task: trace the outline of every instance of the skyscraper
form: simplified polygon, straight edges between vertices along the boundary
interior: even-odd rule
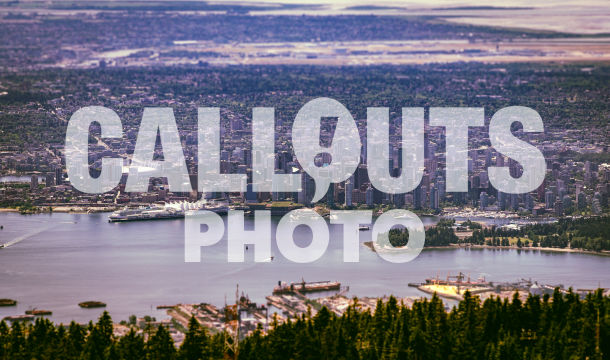
[[[354,188],[353,180],[354,181],[353,176],[352,175],[345,183],[345,206],[349,207],[352,206],[352,192]]]
[[[30,187],[30,191],[35,192],[33,191],[37,191],[38,187],[38,176],[36,175],[32,175],[31,178]]]
[[[373,190],[372,186],[369,184],[368,188],[367,188],[365,197],[366,199],[366,205],[370,207],[371,207],[374,205]]]

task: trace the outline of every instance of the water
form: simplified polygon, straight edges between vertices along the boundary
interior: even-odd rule
[[[234,301],[236,284],[256,302],[263,303],[278,281],[300,281],[337,280],[350,287],[350,295],[371,296],[394,294],[398,296],[424,295],[416,289],[407,287],[408,282],[420,282],[428,277],[461,271],[475,278],[483,276],[492,281],[513,281],[524,277],[546,283],[578,287],[610,287],[610,257],[569,253],[548,253],[535,251],[446,249],[424,250],[416,260],[405,264],[394,264],[384,261],[366,247],[360,247],[360,263],[342,263],[342,228],[330,225],[330,245],[324,256],[312,264],[291,263],[282,258],[273,240],[274,261],[270,263],[253,263],[253,247],[246,253],[246,263],[226,263],[226,239],[212,247],[203,249],[203,263],[184,263],[183,220],[118,223],[107,223],[107,214],[45,214],[24,216],[14,213],[0,213],[0,244],[21,240],[10,247],[0,250],[0,298],[18,299],[18,307],[0,307],[0,317],[24,313],[28,309],[35,308],[53,311],[52,321],[66,323],[73,319],[80,322],[96,319],[104,309],[80,309],[77,304],[82,301],[95,300],[107,302],[107,309],[116,321],[128,318],[130,314],[164,317],[166,312],[157,310],[156,305],[207,302],[218,305]],[[296,243],[307,244],[309,231],[296,231]],[[370,232],[360,232],[360,242],[370,241]],[[437,219],[423,217],[424,224],[433,223]],[[248,217],[245,228],[251,228],[253,219]],[[274,230],[278,218],[272,221]]]

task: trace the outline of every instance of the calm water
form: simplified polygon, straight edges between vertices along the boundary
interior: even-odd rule
[[[270,263],[253,263],[253,249],[246,253],[246,263],[226,263],[226,239],[213,247],[203,249],[203,263],[184,263],[183,220],[122,223],[107,223],[107,214],[48,214],[24,216],[13,213],[0,213],[0,243],[20,241],[11,246],[0,250],[0,298],[14,298],[20,303],[16,308],[0,308],[0,317],[22,313],[31,308],[53,310],[52,320],[59,322],[74,320],[82,322],[97,318],[102,309],[80,309],[77,303],[88,300],[99,300],[108,303],[107,309],[115,320],[127,319],[130,314],[164,317],[165,312],[155,310],[157,305],[166,304],[207,302],[219,305],[234,299],[236,284],[255,301],[262,302],[278,281],[298,281],[337,280],[348,286],[352,295],[375,296],[394,294],[399,296],[422,295],[417,289],[407,287],[408,282],[420,282],[427,277],[461,271],[474,277],[484,276],[493,281],[512,281],[525,277],[547,283],[578,287],[610,286],[610,258],[591,255],[508,250],[424,250],[416,260],[406,264],[390,264],[363,246],[360,251],[360,263],[342,263],[342,231],[340,227],[330,226],[331,240],[328,250],[320,260],[310,264],[291,263],[282,258],[273,240],[274,261]],[[308,243],[309,231],[296,231],[297,243]],[[360,232],[360,242],[370,240],[370,232]],[[424,218],[425,223],[435,222],[434,218]],[[247,218],[246,227],[254,221]],[[279,219],[274,219],[273,229]]]

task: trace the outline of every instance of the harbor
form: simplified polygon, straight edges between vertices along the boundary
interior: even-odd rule
[[[303,279],[299,282],[279,282],[265,298],[265,302],[258,304],[252,300],[246,292],[236,284],[234,297],[226,298],[222,307],[207,302],[184,303],[157,305],[156,310],[165,312],[166,316],[160,319],[148,315],[141,317],[132,316],[113,325],[113,332],[116,337],[125,336],[134,325],[141,333],[151,326],[162,325],[166,326],[174,343],[179,346],[184,340],[190,322],[193,318],[211,334],[225,333],[237,343],[258,329],[264,334],[280,324],[305,317],[314,317],[324,307],[340,318],[350,307],[374,313],[378,304],[388,302],[391,295],[396,299],[396,303],[410,307],[417,301],[429,296],[436,296],[451,301],[445,304],[445,311],[450,311],[454,305],[451,300],[462,300],[467,292],[483,300],[493,296],[502,299],[510,299],[517,295],[524,302],[530,294],[540,296],[558,291],[565,293],[572,291],[559,286],[541,284],[531,279],[521,279],[511,282],[501,282],[495,283],[482,278],[474,280],[461,272],[442,279],[438,276],[426,279],[421,283],[398,284],[397,287],[417,287],[421,295],[399,296],[387,294],[380,296],[360,296],[349,292],[349,288],[336,281],[319,281],[307,282]],[[10,322],[32,322],[38,317],[47,317],[52,315],[52,311],[33,308],[25,311],[25,314],[16,314],[5,316],[2,320]],[[88,301],[77,304],[82,308],[93,311],[97,308],[105,308],[107,304],[97,301]],[[573,291],[582,297],[597,289],[578,289]],[[13,304],[14,300],[2,299],[5,304]],[[609,289],[602,289],[605,295],[610,295]]]
[[[0,274],[4,286],[11,290],[0,295],[17,301],[16,306],[0,307],[0,317],[23,314],[33,308],[50,310],[54,313],[47,317],[54,322],[67,324],[74,320],[80,323],[94,322],[105,309],[117,320],[148,315],[161,321],[169,318],[165,310],[157,309],[157,305],[197,304],[203,301],[220,308],[234,297],[235,284],[246,290],[251,301],[264,305],[279,280],[287,282],[331,280],[349,288],[348,296],[379,297],[392,294],[399,298],[432,296],[406,284],[425,282],[425,278],[470,273],[473,280],[482,277],[495,283],[510,283],[521,277],[534,279],[541,284],[564,284],[564,288],[587,289],[610,287],[610,273],[598,271],[608,266],[608,257],[596,255],[565,252],[546,252],[534,250],[458,248],[426,249],[412,262],[398,266],[381,259],[362,244],[371,238],[371,231],[360,231],[360,254],[358,263],[343,263],[343,234],[340,227],[329,226],[330,240],[326,254],[317,261],[306,266],[290,262],[281,255],[274,237],[271,250],[273,262],[254,263],[254,246],[244,253],[244,263],[227,263],[227,234],[215,245],[203,250],[201,264],[184,263],[184,221],[180,220],[108,223],[108,214],[78,214],[58,213],[23,216],[16,213],[0,213],[0,222],[5,227],[0,233],[0,242],[11,242],[18,238],[19,243],[0,250]],[[108,307],[87,309],[78,307],[78,303],[86,300],[104,301]],[[306,243],[310,234],[298,227],[295,231],[295,242]],[[254,218],[244,217],[244,229],[254,229]],[[275,236],[278,219],[272,216],[271,233]],[[425,226],[435,224],[435,218],[422,217]],[[322,292],[305,294],[309,297],[328,296]]]
[[[220,307],[207,303],[191,304],[162,305],[171,319],[162,322],[174,330],[176,342],[183,338],[179,329],[187,329],[190,318],[194,318],[211,333],[226,332],[237,341],[251,335],[254,330],[258,329],[265,333],[279,324],[289,321],[294,321],[304,316],[313,317],[324,307],[337,316],[341,316],[351,307],[374,313],[379,302],[386,303],[390,298],[390,294],[377,297],[364,296],[360,297],[355,294],[348,294],[348,287],[341,287],[340,283],[327,281],[307,282],[303,281],[289,284],[280,282],[273,290],[272,295],[266,296],[266,303],[259,305],[252,301],[247,294],[236,287],[234,302]],[[416,287],[426,294],[437,295],[443,299],[462,300],[466,292],[483,300],[494,296],[505,300],[517,296],[524,302],[530,294],[542,297],[545,293],[550,295],[557,290],[564,294],[570,292],[561,286],[543,285],[531,280],[521,279],[516,281],[495,284],[484,279],[472,280],[461,272],[454,276],[448,275],[446,279],[429,278]],[[409,307],[422,298],[423,296],[395,297],[398,304],[403,304]],[[323,296],[316,297],[306,296],[306,292],[312,294],[321,291],[329,292]],[[583,298],[588,293],[596,290],[573,290]],[[445,303],[445,310],[450,311],[453,305]],[[609,289],[602,289],[606,295],[610,295]]]
[[[385,295],[380,297],[351,297],[347,295],[347,288],[336,282],[326,281],[308,282],[302,281],[288,284],[280,284],[273,289],[272,294],[266,297],[266,302],[260,305],[252,301],[247,294],[236,287],[234,302],[226,303],[221,308],[209,303],[165,305],[160,306],[171,318],[161,322],[170,328],[175,341],[180,341],[183,337],[179,330],[186,329],[191,318],[194,318],[212,334],[225,331],[232,337],[239,340],[250,335],[258,328],[265,333],[277,325],[297,319],[303,316],[315,316],[323,307],[340,317],[350,306],[354,306],[361,310],[374,312],[378,301],[386,302],[391,298]],[[403,297],[396,300],[410,307],[418,297]],[[314,298],[306,295],[321,292],[325,292],[324,296]]]

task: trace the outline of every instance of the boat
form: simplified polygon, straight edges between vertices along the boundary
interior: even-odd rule
[[[12,299],[0,299],[0,307],[12,306],[16,306],[17,305],[17,301]]]
[[[34,309],[30,310],[26,310],[25,313],[27,315],[41,316],[46,315],[52,315],[52,311],[48,310],[43,310]]]
[[[97,308],[106,307],[106,304],[102,302],[98,301],[86,301],[78,304],[80,308]]]
[[[307,282],[303,281],[296,283],[292,283],[288,284],[284,282],[278,282],[278,284],[273,290],[273,295],[282,294],[288,294],[298,292],[302,294],[306,293],[326,291],[336,290],[340,290],[341,286],[340,282],[326,281],[311,282]]]
[[[184,218],[187,211],[211,211],[220,215],[228,214],[229,208],[227,204],[221,201],[214,200],[210,202],[203,201],[193,202],[185,202],[171,203],[163,205],[154,205],[142,206],[135,208],[126,207],[116,211],[109,215],[108,222],[124,222],[133,221],[154,220],[177,219]]]
[[[33,315],[16,315],[12,316],[7,316],[3,318],[4,321],[17,322],[24,322],[31,321],[35,319],[35,316]]]
[[[123,222],[130,221],[153,220],[184,218],[184,211],[170,207],[154,206],[145,206],[147,207],[131,208],[126,208],[113,212],[109,217],[109,222]]]

